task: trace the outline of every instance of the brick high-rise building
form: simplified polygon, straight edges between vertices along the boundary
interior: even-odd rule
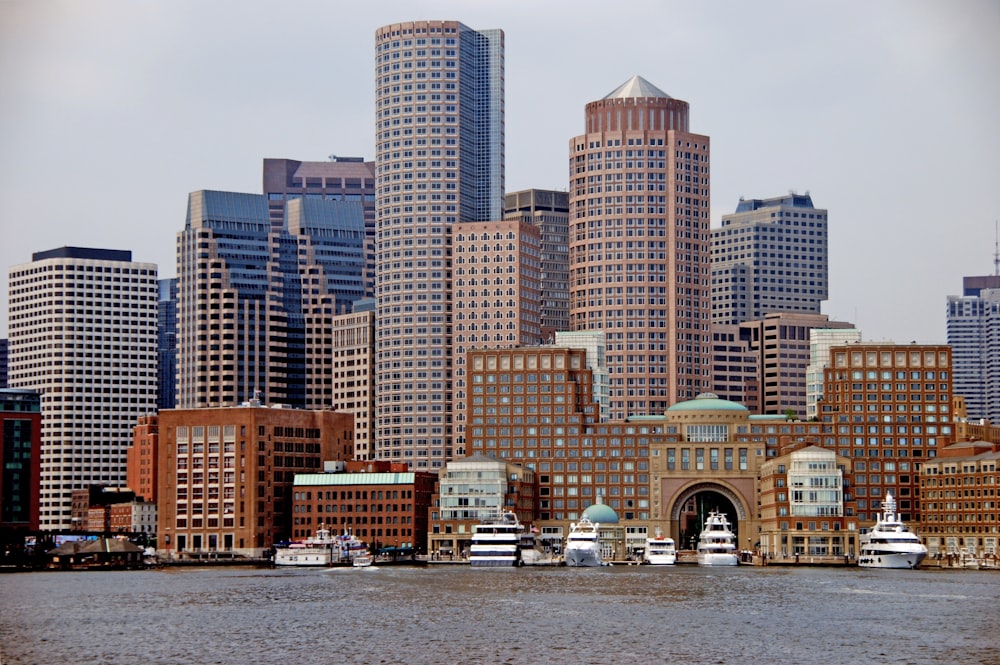
[[[604,330],[607,337],[607,360],[611,373],[611,418],[618,421],[634,415],[662,414],[670,404],[695,397],[710,388],[709,208],[710,202],[709,137],[690,132],[688,103],[675,99],[637,75],[601,99],[586,105],[584,133],[570,140],[570,325],[573,330]]]
[[[855,495],[859,522],[873,522],[878,515],[883,497],[890,491],[896,497],[899,515],[904,522],[920,520],[919,473],[921,464],[929,458],[935,458],[940,450],[954,441],[955,434],[952,412],[952,352],[950,346],[938,345],[860,343],[830,348],[830,365],[825,370],[824,392],[819,404],[820,420],[837,426],[839,454],[853,458]],[[824,438],[824,446],[831,447]]]
[[[126,483],[126,452],[132,442],[132,428],[139,416],[155,410],[157,394],[157,265],[133,261],[130,251],[65,247],[33,254],[31,262],[10,268],[10,301],[11,386],[42,392],[42,412],[45,423],[42,439],[40,494],[40,528],[63,529],[71,527],[72,491],[93,485],[122,486]]]
[[[405,461],[414,469],[439,468],[454,455],[453,415],[452,281],[449,240],[454,224],[501,220],[504,200],[504,38],[501,30],[476,31],[456,21],[415,21],[380,27],[375,34],[376,172],[376,397],[378,458]]]

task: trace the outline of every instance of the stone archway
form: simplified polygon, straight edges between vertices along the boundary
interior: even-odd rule
[[[705,518],[708,510],[718,510],[728,515],[734,532],[739,536],[743,533],[749,534],[752,528],[750,515],[745,502],[740,493],[732,488],[717,481],[696,482],[684,488],[674,495],[669,510],[669,518],[673,533],[672,536],[678,544],[678,549],[694,549],[698,535],[702,530]],[[693,498],[696,504],[695,513],[686,507]],[[703,504],[697,508],[697,504],[707,500],[711,502],[711,506]]]
[[[723,495],[733,505],[737,512],[737,517],[741,522],[748,519],[747,511],[743,501],[739,495],[727,486],[714,482],[700,482],[686,488],[677,494],[670,509],[669,519],[675,523],[680,519],[682,507],[689,499],[702,492],[710,491]]]

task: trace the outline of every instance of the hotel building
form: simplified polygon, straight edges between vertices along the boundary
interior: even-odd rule
[[[258,558],[275,543],[290,538],[293,526],[293,488],[296,474],[318,472],[327,461],[346,461],[353,453],[353,426],[350,414],[261,406],[257,402],[238,407],[165,410],[159,414],[158,479],[158,549],[165,553],[225,551]]]
[[[923,464],[937,456],[940,450],[954,441],[955,434],[952,413],[952,372],[951,347],[944,345],[908,345],[863,343],[830,348],[830,365],[825,371],[824,394],[819,403],[820,420],[837,428],[838,454],[852,459],[858,523],[872,523],[878,516],[883,498],[888,491],[897,499],[897,513],[904,522],[916,522],[922,517],[918,474]],[[832,438],[823,437],[823,447],[831,447]]]
[[[42,393],[41,409],[45,425],[42,435],[40,483],[40,529],[70,529],[73,490],[95,485],[122,486],[126,481],[126,452],[132,442],[132,429],[139,416],[155,410],[157,395],[157,269],[154,264],[134,262],[130,251],[65,247],[33,254],[31,263],[13,266],[10,271],[10,386]]]
[[[673,98],[637,75],[601,99],[585,105],[585,132],[570,141],[570,241],[570,324],[572,330],[603,330],[607,337],[607,360],[611,375],[611,420],[622,420],[630,416],[662,413],[671,404],[694,397],[710,388],[709,208],[710,196],[709,137],[690,133],[688,103]]]
[[[806,420],[813,420],[818,418],[818,403],[823,394],[825,368],[829,366],[830,354],[830,348],[855,343],[861,342],[861,331],[854,328],[814,328],[809,330],[809,364],[806,370]]]
[[[504,43],[502,30],[476,31],[456,21],[416,21],[382,26],[375,33],[376,172],[376,434],[378,459],[402,460],[415,469],[440,468],[454,455],[453,380],[451,234],[458,223],[502,220],[504,198]]]
[[[822,302],[828,298],[828,215],[826,210],[815,208],[810,195],[806,193],[763,199],[740,200],[735,213],[723,216],[720,228],[713,229],[711,234],[712,322],[718,324],[739,324],[745,321],[759,320],[775,312],[799,312],[819,314]]]

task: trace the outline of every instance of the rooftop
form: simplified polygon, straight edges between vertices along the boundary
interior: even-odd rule
[[[629,98],[646,98],[650,97],[672,99],[672,97],[655,86],[640,76],[635,75],[602,99]]]

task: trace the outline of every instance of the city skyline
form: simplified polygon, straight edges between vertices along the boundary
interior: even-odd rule
[[[636,73],[693,108],[692,126],[713,138],[711,227],[735,210],[740,198],[765,198],[809,190],[816,206],[830,211],[830,295],[822,313],[857,324],[866,339],[944,341],[946,296],[960,293],[962,275],[992,273],[995,210],[989,187],[1000,169],[1000,132],[988,118],[1000,95],[994,80],[1000,48],[991,37],[1000,25],[1000,7],[983,1],[944,6],[920,2],[823,5],[792,13],[783,3],[699,6],[626,4],[620,9],[632,18],[617,25],[595,19],[588,3],[556,3],[530,8],[496,2],[457,7],[452,3],[382,3],[376,8],[353,8],[350,14],[318,4],[302,5],[310,21],[274,21],[271,11],[239,11],[236,4],[137,6],[114,2],[82,10],[69,3],[7,4],[0,7],[0,79],[10,93],[0,104],[0,137],[6,148],[0,159],[0,193],[8,203],[0,258],[5,268],[28,261],[32,253],[62,246],[106,247],[132,251],[137,261],[157,263],[161,278],[175,275],[174,244],[188,193],[201,189],[258,192],[263,158],[323,160],[331,153],[375,159],[372,53],[377,27],[396,21],[455,18],[476,29],[501,28],[506,40],[506,191],[567,188],[568,141],[580,131],[583,108]],[[6,283],[0,290],[0,338],[9,335]],[[260,46],[294,44],[281,58]],[[761,34],[782,36],[766,44]]]

